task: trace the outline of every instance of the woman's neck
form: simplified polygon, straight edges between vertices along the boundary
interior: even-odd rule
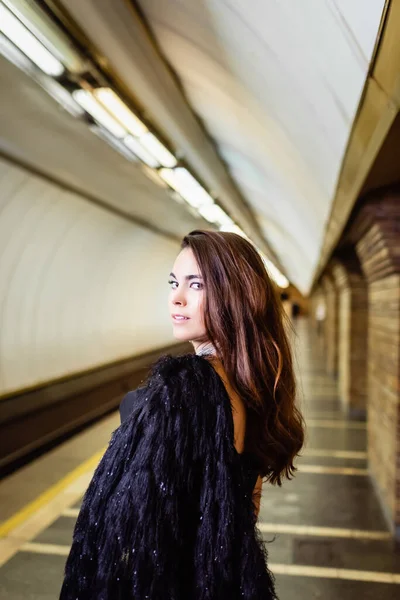
[[[217,356],[217,351],[214,345],[209,341],[205,342],[202,342],[198,343],[192,342],[193,344],[196,355],[208,355]]]

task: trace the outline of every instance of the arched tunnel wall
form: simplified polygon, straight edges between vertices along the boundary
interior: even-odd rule
[[[168,320],[167,300],[168,288],[167,279],[180,244],[109,212],[68,191],[0,158],[0,326],[1,330],[0,365],[0,396],[173,343],[172,330]]]
[[[160,353],[183,351],[173,338],[168,316],[168,276],[179,248],[179,243],[115,214],[64,188],[0,158],[0,473],[7,473],[38,449],[117,407],[124,392],[138,385],[152,363]]]

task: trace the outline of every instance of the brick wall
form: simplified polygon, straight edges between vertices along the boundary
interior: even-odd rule
[[[368,288],[359,263],[354,253],[349,248],[339,256],[331,265],[331,269],[338,295],[338,379],[340,396],[344,406],[351,416],[362,418],[366,416],[367,403],[366,399],[367,361],[368,297]]]
[[[332,275],[328,273],[323,276],[321,283],[324,293],[326,308],[326,316],[324,330],[326,361],[326,365],[327,373],[333,376],[337,375],[338,367],[338,295]]]
[[[382,192],[380,197],[371,200],[363,206],[353,226],[353,235],[357,236],[356,248],[368,285],[369,310],[368,315],[368,448],[369,468],[375,480],[379,494],[398,536],[400,535],[400,368],[400,215],[400,195]]]

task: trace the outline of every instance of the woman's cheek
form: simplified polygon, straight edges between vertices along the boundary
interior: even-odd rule
[[[202,293],[201,298],[199,298],[198,310],[199,322],[204,329],[205,327],[204,309],[205,303],[205,299],[203,294]]]

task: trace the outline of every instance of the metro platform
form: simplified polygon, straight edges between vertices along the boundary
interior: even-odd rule
[[[393,600],[400,597],[400,552],[395,546],[368,472],[367,459],[367,431],[365,421],[348,419],[342,409],[335,380],[326,374],[323,357],[306,320],[299,320],[293,340],[296,355],[301,407],[307,424],[306,445],[297,463],[298,471],[292,481],[285,482],[281,488],[264,484],[258,526],[267,542],[270,568],[275,575],[278,595],[281,600],[307,599],[352,600],[356,597],[366,600]],[[2,509],[2,522],[0,526],[0,598],[10,600],[44,600],[57,598],[60,590],[65,562],[82,496],[113,431],[119,424],[119,414],[114,413],[2,480],[0,484],[0,502]]]

